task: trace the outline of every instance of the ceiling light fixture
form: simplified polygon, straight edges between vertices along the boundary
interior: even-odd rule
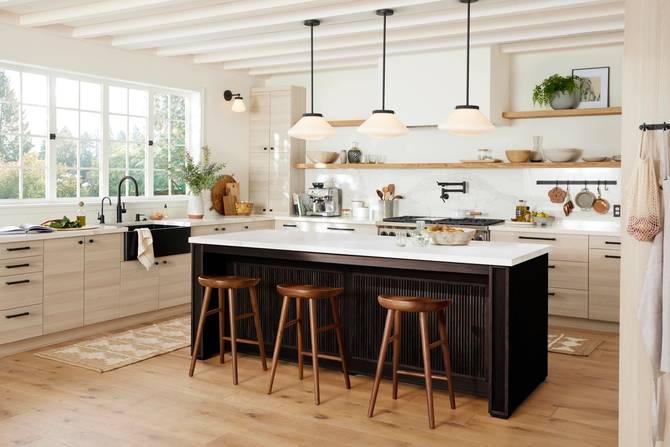
[[[320,20],[305,20],[304,25],[310,27],[310,42],[311,64],[311,112],[303,114],[302,118],[288,131],[288,135],[295,138],[306,140],[322,140],[335,135],[335,129],[324,119],[322,114],[314,112],[314,27],[320,25]]]
[[[246,111],[246,107],[243,98],[240,94],[234,94],[229,89],[224,92],[224,98],[227,102],[233,100],[231,111],[238,113],[242,113]]]
[[[407,134],[409,131],[405,125],[400,121],[392,110],[386,110],[385,105],[386,64],[386,43],[387,17],[394,14],[393,9],[381,9],[376,11],[376,15],[383,16],[383,49],[382,72],[382,108],[379,110],[374,110],[371,116],[358,128],[358,132],[379,139],[386,139],[398,137]]]
[[[470,105],[469,100],[470,74],[470,43],[471,3],[478,1],[476,0],[459,0],[463,3],[467,3],[467,42],[466,65],[466,104],[456,106],[454,111],[449,114],[450,115],[437,126],[441,130],[445,130],[454,135],[467,136],[475,136],[495,129],[494,126],[479,109],[478,105]]]

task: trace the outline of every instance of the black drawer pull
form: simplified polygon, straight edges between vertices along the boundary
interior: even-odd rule
[[[352,232],[356,230],[352,228],[343,228],[327,227],[327,230],[344,231],[348,231]]]
[[[604,257],[606,258],[613,259],[621,259],[621,256],[609,255],[605,255]]]
[[[9,265],[5,266],[5,268],[10,269],[19,268],[28,267],[31,265],[28,263],[23,264]]]
[[[548,268],[550,269],[554,269],[557,267],[554,265],[548,265]]]
[[[549,296],[554,296],[557,294],[553,292],[549,292],[548,295]]]
[[[249,229],[249,227],[250,226],[246,225],[245,224],[244,229]]]
[[[10,319],[26,316],[30,316],[30,312],[24,312],[22,313],[10,315],[6,315],[5,318]]]
[[[296,228],[299,227],[295,224],[283,224],[283,227],[290,228]]]
[[[7,248],[6,250],[9,252],[20,251],[29,250],[32,248],[29,246],[25,246],[27,247],[21,247]]]
[[[533,240],[552,241],[556,241],[556,238],[552,238],[536,237],[518,236],[518,239]]]
[[[88,243],[89,242],[90,243],[94,243],[94,239],[89,239]]]
[[[24,279],[26,280],[22,280],[6,282],[6,285],[15,285],[31,283],[29,279]]]
[[[169,262],[167,260],[163,260],[162,262],[163,264],[167,264]]]
[[[606,241],[605,244],[608,245],[621,245],[621,242],[610,241]]]

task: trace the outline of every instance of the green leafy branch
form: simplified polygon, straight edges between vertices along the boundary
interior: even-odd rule
[[[210,149],[206,146],[201,151],[201,162],[196,163],[190,153],[186,153],[186,162],[184,166],[174,167],[169,167],[169,173],[172,178],[184,182],[189,188],[192,193],[199,194],[204,190],[209,189],[215,184],[221,172],[226,167],[225,163],[210,162]]]

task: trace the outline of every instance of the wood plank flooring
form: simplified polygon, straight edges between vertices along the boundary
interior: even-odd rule
[[[35,357],[30,352],[0,359],[0,445],[33,446],[227,446],[399,446],[519,447],[524,446],[615,446],[617,442],[618,370],[618,335],[564,329],[570,334],[598,337],[606,341],[588,358],[550,353],[549,378],[507,421],[488,417],[486,399],[456,394],[457,410],[450,410],[446,392],[435,392],[437,429],[431,431],[427,425],[424,389],[401,383],[397,402],[392,400],[390,383],[383,380],[373,420],[365,417],[372,380],[354,375],[351,390],[345,391],[341,373],[322,369],[321,380],[322,405],[313,405],[311,371],[306,367],[304,380],[299,382],[295,364],[282,363],[278,370],[274,394],[266,395],[267,373],[263,372],[256,357],[242,357],[240,361],[240,385],[232,386],[231,363],[220,365],[217,358],[198,363],[194,378],[188,378],[188,348],[114,371],[102,374]]]

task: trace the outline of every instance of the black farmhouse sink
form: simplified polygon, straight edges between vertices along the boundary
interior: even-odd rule
[[[188,240],[191,234],[190,227],[184,227],[171,225],[149,224],[135,224],[126,226],[128,230],[124,235],[124,261],[137,260],[138,238],[138,234],[133,230],[141,228],[146,228],[150,230],[153,238],[154,257],[158,257],[189,253],[190,251]]]

